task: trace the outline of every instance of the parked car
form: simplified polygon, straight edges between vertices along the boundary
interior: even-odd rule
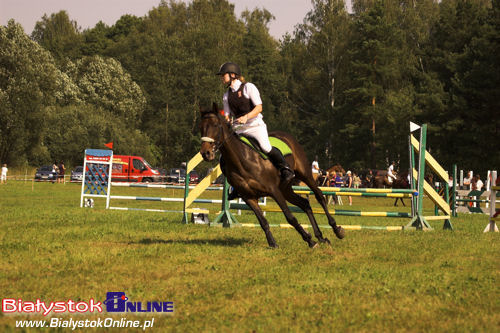
[[[195,184],[199,183],[200,179],[199,178],[199,173],[198,175],[197,171],[193,170],[190,173],[190,178],[189,182],[191,185],[191,183]]]
[[[183,183],[185,182],[186,174],[186,170],[182,168],[171,168],[167,177],[167,182],[178,183]]]
[[[71,176],[70,181],[75,182],[81,182],[83,179],[83,166],[79,166],[75,167],[71,172]]]
[[[57,172],[54,171],[52,166],[46,165],[48,166],[43,166],[36,170],[35,176],[35,180],[38,181],[56,181],[57,179]]]

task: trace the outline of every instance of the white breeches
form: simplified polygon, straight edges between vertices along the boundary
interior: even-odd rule
[[[267,126],[261,118],[255,117],[257,118],[252,119],[245,124],[239,124],[232,126],[237,134],[244,134],[253,138],[257,140],[261,148],[265,153],[269,153],[271,151],[272,147],[270,143],[268,135]]]
[[[395,181],[396,177],[394,174],[391,173],[393,172],[388,172],[388,179],[389,183],[393,183],[392,182],[394,178]]]

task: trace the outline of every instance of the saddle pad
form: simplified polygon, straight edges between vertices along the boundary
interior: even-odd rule
[[[275,137],[269,136],[269,140],[272,146],[280,150],[283,155],[284,156],[291,155],[292,151],[290,147],[283,141]],[[260,147],[256,147],[249,139],[244,136],[239,136],[239,139],[258,152],[264,159],[268,159],[267,155],[261,151]]]

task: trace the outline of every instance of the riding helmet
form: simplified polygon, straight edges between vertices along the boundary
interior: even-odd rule
[[[241,71],[240,67],[236,64],[231,62],[225,62],[220,68],[217,74],[215,75],[222,75],[228,73],[234,73],[238,76],[241,76]]]

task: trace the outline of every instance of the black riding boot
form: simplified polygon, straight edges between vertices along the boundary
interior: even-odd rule
[[[281,178],[284,183],[287,184],[295,177],[295,175],[293,171],[288,164],[285,159],[281,152],[276,148],[272,147],[271,151],[267,154],[270,160],[273,164],[280,172]]]

